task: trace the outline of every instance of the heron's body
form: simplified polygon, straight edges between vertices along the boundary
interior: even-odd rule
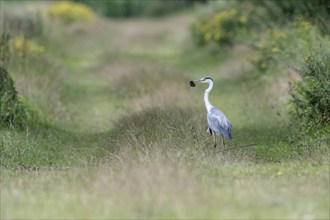
[[[212,134],[212,132],[214,132],[219,135],[223,135],[227,140],[231,139],[231,129],[232,125],[231,124],[224,114],[219,110],[217,108],[213,107],[207,114],[208,127],[208,131]]]
[[[224,114],[223,112],[222,112],[214,106],[209,102],[209,94],[213,87],[213,82],[212,78],[208,77],[205,77],[199,80],[195,80],[194,82],[209,83],[209,87],[205,90],[204,97],[205,106],[207,110],[208,133],[209,132],[213,135],[214,141],[214,147],[216,147],[216,142],[215,135],[219,135],[222,136],[223,144],[224,145],[225,145],[224,140],[224,136],[227,140],[231,139],[231,129],[232,125]]]

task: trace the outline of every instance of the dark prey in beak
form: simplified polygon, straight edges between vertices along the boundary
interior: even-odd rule
[[[195,85],[194,81],[190,80],[192,81],[189,82],[191,87],[195,87]]]

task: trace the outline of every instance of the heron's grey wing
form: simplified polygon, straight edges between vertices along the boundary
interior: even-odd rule
[[[207,116],[208,123],[210,128],[214,131],[219,134],[223,134],[227,139],[231,139],[231,129],[232,125],[231,124],[224,114],[219,110],[213,106]]]

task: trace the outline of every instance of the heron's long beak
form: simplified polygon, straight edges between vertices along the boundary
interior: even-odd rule
[[[199,80],[194,80],[195,83],[202,82],[202,79],[197,79]]]

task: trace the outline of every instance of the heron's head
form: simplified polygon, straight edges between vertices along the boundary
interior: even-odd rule
[[[190,81],[190,85],[191,87],[195,87],[195,83],[213,83],[213,79],[210,77],[206,77],[202,78],[198,80],[192,80]]]

